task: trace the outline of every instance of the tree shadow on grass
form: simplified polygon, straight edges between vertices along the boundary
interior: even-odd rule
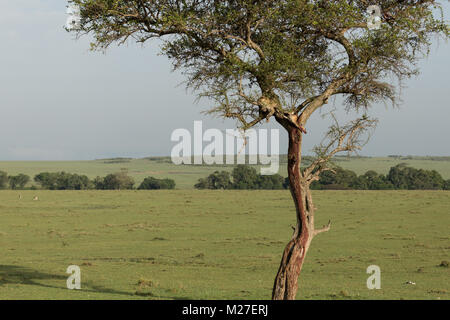
[[[44,273],[27,267],[10,265],[0,265],[0,287],[6,284],[16,284],[36,286],[55,289],[68,290],[66,287],[66,282],[69,275],[63,275]],[[142,293],[138,292],[134,293],[112,289],[113,288],[108,288],[92,283],[92,281],[86,281],[80,292],[102,293],[105,294],[112,294],[130,296],[137,298],[140,297],[154,298],[178,300],[189,300],[189,297],[165,296],[156,295],[151,293]],[[62,282],[63,286],[48,285],[41,282],[46,280],[58,280]]]

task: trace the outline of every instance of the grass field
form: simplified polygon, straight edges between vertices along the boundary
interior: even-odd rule
[[[0,299],[269,299],[273,280],[277,270],[282,251],[291,234],[294,221],[293,205],[288,191],[208,191],[186,190],[161,191],[0,191]],[[301,275],[298,299],[450,299],[450,231],[450,191],[315,191],[314,196],[318,209],[316,219],[318,226],[333,220],[332,230],[314,239]],[[65,269],[73,264],[81,266],[82,290],[67,290]],[[366,285],[366,267],[374,264],[381,267],[381,290],[367,290]],[[38,195],[39,201],[31,200]]]
[[[174,179],[177,185],[176,189],[192,189],[199,178],[204,177],[217,170],[226,170],[231,171],[235,166],[218,166],[184,165],[177,166],[172,163],[169,158],[151,158],[149,159],[133,159],[120,161],[110,160],[80,161],[39,161],[35,162],[19,161],[9,161],[11,162],[0,161],[0,170],[6,171],[11,175],[22,173],[26,174],[33,178],[37,173],[48,171],[48,172],[63,171],[73,173],[84,174],[91,178],[98,176],[104,176],[108,174],[118,172],[122,169],[127,169],[130,176],[132,176],[138,185],[145,177],[152,176],[158,178],[169,178]],[[438,171],[445,179],[450,179],[450,157],[442,158],[448,160],[433,160],[427,157],[415,157],[411,159],[383,157],[359,158],[354,157],[350,158],[339,157],[335,164],[354,171],[358,174],[362,174],[369,170],[374,170],[380,173],[386,174],[390,168],[400,163],[405,163],[412,167]],[[280,174],[286,176],[286,167],[283,161],[280,165]]]

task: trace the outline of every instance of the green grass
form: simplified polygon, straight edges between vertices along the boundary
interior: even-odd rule
[[[6,171],[10,175],[15,175],[21,173],[27,174],[32,178],[38,173],[46,171],[51,172],[60,171],[64,171],[72,173],[84,174],[91,178],[98,176],[104,176],[111,173],[118,172],[122,169],[127,169],[130,176],[134,178],[138,186],[145,177],[152,176],[158,178],[169,178],[174,179],[177,185],[176,189],[192,189],[199,178],[204,177],[217,170],[224,170],[231,171],[234,166],[226,166],[174,165],[169,158],[153,158],[151,159],[133,159],[120,161],[108,160],[80,161],[0,161],[0,170]],[[349,158],[338,157],[336,163],[341,166],[354,171],[358,174],[362,174],[369,170],[374,170],[380,173],[386,174],[390,168],[400,163],[406,163],[410,166],[430,170],[436,170],[446,179],[450,179],[450,160],[446,158],[437,158],[443,161],[432,160],[426,157],[415,157],[412,159],[390,158],[386,157],[364,158]],[[280,174],[286,177],[285,157],[282,157],[280,167]]]
[[[283,249],[291,234],[294,221],[293,205],[288,191],[208,191],[186,190],[163,191],[0,191],[0,299],[268,299]],[[331,231],[315,238],[308,253],[300,280],[299,299],[450,299],[450,268],[441,265],[441,261],[450,261],[450,191],[317,191],[313,193],[317,209],[316,225],[325,224],[330,218],[333,223]],[[71,264],[80,265],[82,274],[82,291],[67,290],[65,269]],[[367,290],[366,285],[366,268],[373,263],[381,268],[381,290]],[[39,201],[31,200],[38,195]],[[417,283],[410,286],[407,281]]]

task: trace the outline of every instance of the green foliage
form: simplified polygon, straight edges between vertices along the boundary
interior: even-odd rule
[[[311,184],[311,189],[323,189],[346,190],[350,189],[371,190],[409,189],[414,190],[422,189],[425,190],[447,190],[447,183],[436,170],[426,170],[407,167],[404,163],[391,168],[387,176],[379,174],[372,170],[368,171],[364,175],[357,176],[354,172],[337,167],[332,171],[325,171],[320,174],[320,180],[316,181]]]
[[[450,190],[450,179],[449,179],[445,181],[443,185],[443,189],[446,190]]]
[[[129,176],[126,172],[122,171],[121,172],[110,174],[103,178],[99,177],[96,177],[93,182],[95,186],[95,189],[104,190],[120,190],[133,189],[134,184],[135,182],[133,178]]]
[[[259,175],[257,181],[258,189],[271,190],[277,190],[284,189],[284,179],[281,175],[277,174],[273,174],[275,175]]]
[[[8,180],[8,176],[6,172],[2,171],[0,171],[0,189],[3,189],[7,188]]]
[[[270,175],[261,175],[257,173],[256,169],[247,165],[237,165],[233,170],[231,176],[229,172],[223,171],[217,171],[205,178],[199,179],[197,184],[195,184],[195,188],[200,189],[264,189],[269,190],[284,189],[284,179],[280,174]]]
[[[214,173],[210,174],[207,178],[203,178],[199,179],[198,183],[193,186],[197,189],[231,189],[232,185],[230,173],[226,171],[215,171]]]
[[[355,186],[359,186],[357,174],[350,170],[346,170],[340,167],[335,167],[334,172],[330,171],[323,171],[320,175],[320,181],[314,181],[311,185],[311,189],[318,189],[343,190],[350,189]]]
[[[403,189],[450,190],[450,180],[444,180],[438,172],[434,170],[425,170],[406,167],[403,163],[394,167],[392,167],[388,175],[379,174],[372,169],[359,176],[353,171],[336,166],[333,170],[326,170],[321,173],[319,177],[319,181],[315,181],[311,184],[310,188],[314,190],[382,190]],[[246,165],[239,165],[234,168],[231,175],[227,172],[223,171],[221,172],[217,171],[205,178],[200,178],[195,186],[198,189],[240,189],[244,190],[261,189],[272,190],[289,188],[289,177],[284,178],[278,174],[269,176],[264,176],[257,173],[256,169]]]
[[[54,173],[47,172],[39,173],[34,177],[34,181],[40,184],[43,189],[56,190],[84,190],[92,188],[92,184],[88,177],[84,175],[72,174],[68,173],[64,172],[52,172]]]
[[[10,188],[13,189],[23,189],[28,182],[30,181],[30,177],[28,175],[22,174],[21,174],[14,176],[8,176]]]
[[[390,168],[388,175],[379,174],[372,169],[358,177],[353,171],[339,167],[334,168],[334,172],[330,171],[321,172],[320,180],[311,183],[311,189],[334,190],[347,190],[351,189],[368,190],[413,189],[450,190],[450,179],[446,180],[435,170],[416,169],[407,166],[404,162]],[[265,176],[258,174],[255,168],[245,165],[237,165],[231,174],[227,171],[215,171],[207,177],[199,179],[194,187],[198,189],[289,189],[289,179],[278,175]],[[97,177],[92,181],[85,175],[67,173],[63,171],[54,173],[44,172],[35,175],[34,181],[40,185],[41,189],[58,190],[113,189],[132,189],[135,181],[123,171],[119,173],[110,174],[105,177]],[[30,179],[28,175],[20,174],[13,176],[9,176],[4,172],[0,170],[0,188],[5,189],[9,186],[12,189],[23,189]],[[160,179],[148,176],[140,185],[138,189],[174,189],[176,184],[173,179],[166,178]],[[30,186],[35,189],[35,186]]]
[[[258,174],[255,168],[245,165],[237,165],[235,169],[234,169],[232,173],[233,183],[233,189],[258,189]]]
[[[169,178],[175,180],[177,189],[193,189],[195,185],[200,177],[206,177],[212,173],[223,170],[231,173],[235,165],[184,165],[178,166],[172,163],[169,158],[154,158],[154,160],[140,159],[134,159],[127,163],[121,163],[105,164],[104,160],[88,161],[5,161],[0,164],[1,170],[8,172],[9,175],[17,175],[21,173],[25,174],[33,178],[36,174],[46,171],[62,171],[86,175],[93,181],[97,176],[103,177],[111,173],[119,172],[123,168],[127,168],[129,175],[135,179],[137,187],[141,183],[146,176],[141,173],[146,172],[151,172],[152,177],[161,178]],[[351,157],[336,157],[331,161],[345,169],[349,169],[360,175],[364,174],[367,170],[373,170],[382,174],[387,175],[390,169],[403,161],[399,159],[383,157]],[[411,160],[408,160],[408,166],[430,170],[435,170],[439,172],[445,180],[450,179],[450,161],[445,161],[444,157],[439,161],[434,161],[434,157],[415,157]],[[280,155],[280,169],[279,174],[283,176],[287,176],[286,168],[287,164],[287,159],[286,155]],[[305,156],[309,158],[306,164],[305,157],[302,157],[303,169],[316,158]],[[261,166],[252,166],[259,170]],[[31,181],[30,186],[35,183]]]
[[[283,184],[283,188],[285,189],[289,189],[290,186],[289,177],[286,177],[284,180]]]
[[[434,190],[443,189],[445,184],[444,180],[438,172],[434,170],[429,171],[429,170],[417,169],[401,164],[396,166],[391,168],[387,177],[392,183],[396,189],[421,189]]]
[[[174,189],[176,185],[174,180],[170,179],[159,179],[152,177],[148,177],[143,180],[143,181],[138,188],[140,190],[146,190],[167,189]]]
[[[387,177],[372,170],[365,172],[365,174],[360,176],[353,182],[352,186],[354,189],[369,190],[385,190],[394,189],[394,187]]]
[[[224,117],[237,119],[245,128],[253,125],[268,115],[266,106],[260,98],[269,99],[276,110],[277,119],[281,118],[283,112],[295,112],[299,102],[309,101],[314,103],[304,109],[306,118],[324,103],[321,99],[337,94],[344,95],[346,104],[351,107],[366,107],[375,101],[395,101],[397,90],[385,81],[389,79],[403,80],[417,74],[416,62],[428,53],[433,36],[448,38],[448,27],[443,17],[439,15],[440,5],[434,1],[403,1],[381,0],[376,2],[382,9],[382,24],[380,30],[368,30],[367,25],[367,7],[372,3],[365,1],[345,1],[335,0],[321,1],[291,0],[283,1],[225,0],[221,1],[211,0],[196,1],[160,0],[147,1],[133,0],[70,0],[80,8],[81,24],[74,32],[80,35],[91,34],[93,38],[92,48],[104,50],[114,43],[122,44],[131,38],[142,44],[157,37],[163,41],[162,52],[173,61],[174,69],[182,69],[187,77],[188,86],[199,91],[199,97],[210,97],[217,104],[210,111]]]
[[[56,182],[58,173],[55,173],[43,172],[36,175],[35,174],[34,181],[39,184],[40,184],[43,189],[56,190],[57,190]]]

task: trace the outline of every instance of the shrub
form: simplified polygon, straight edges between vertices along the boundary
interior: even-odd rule
[[[146,190],[167,189],[174,189],[176,184],[174,180],[170,179],[159,179],[151,177],[146,177],[143,181],[138,188],[140,190]]]
[[[450,190],[450,179],[448,180],[446,180],[443,185],[443,189],[446,190]]]
[[[444,189],[445,182],[441,175],[437,171],[433,170],[429,171],[430,170],[417,169],[410,167],[408,167],[404,164],[400,164],[396,166],[391,168],[387,177],[387,178],[392,184],[396,189],[406,189],[415,190],[413,189],[431,190]]]
[[[194,185],[195,188],[200,189],[231,189],[232,187],[231,177],[229,172],[225,171],[215,171],[214,173],[209,175],[207,178],[203,178],[199,179],[197,184]]]
[[[257,181],[257,183],[258,189],[273,190],[285,189],[284,188],[284,179],[281,175],[277,174],[273,175],[259,175]]]
[[[258,189],[258,175],[256,169],[252,167],[245,165],[237,165],[233,170],[232,174],[233,180],[233,189]]]
[[[10,188],[14,190],[15,189],[23,189],[28,182],[30,181],[30,177],[28,175],[22,174],[20,174],[16,176],[8,176]]]
[[[198,189],[267,189],[265,190],[282,189],[284,188],[284,178],[278,174],[272,175],[261,175],[252,167],[245,165],[239,165],[233,169],[232,174],[225,171],[217,171],[205,178],[199,179],[197,184],[194,187]]]
[[[355,181],[352,186],[354,189],[369,190],[384,190],[393,189],[394,187],[390,181],[385,176],[374,171],[371,170],[360,176]]]
[[[43,189],[55,190],[56,189],[56,185],[57,175],[56,173],[43,172],[36,175],[35,174],[34,181],[39,184],[40,184]]]
[[[92,183],[87,176],[84,175],[72,174],[64,172],[49,173],[49,172],[38,173],[34,178],[34,181],[40,184],[43,189],[56,190],[84,190],[92,188]]]
[[[283,188],[285,189],[289,189],[290,186],[289,177],[286,177],[284,180],[283,184]]]
[[[96,189],[105,190],[110,190],[133,189],[134,183],[134,179],[128,176],[126,172],[121,172],[117,173],[109,174],[103,178],[99,177],[94,178],[94,184]]]
[[[7,187],[8,181],[8,176],[6,172],[2,171],[0,171],[0,189],[5,189]]]
[[[321,172],[319,181],[314,181],[309,188],[314,189],[326,189],[339,190],[358,189],[362,189],[366,188],[366,184],[364,180],[358,178],[355,172],[350,170],[346,170],[340,167],[336,167],[332,171],[328,170]]]

